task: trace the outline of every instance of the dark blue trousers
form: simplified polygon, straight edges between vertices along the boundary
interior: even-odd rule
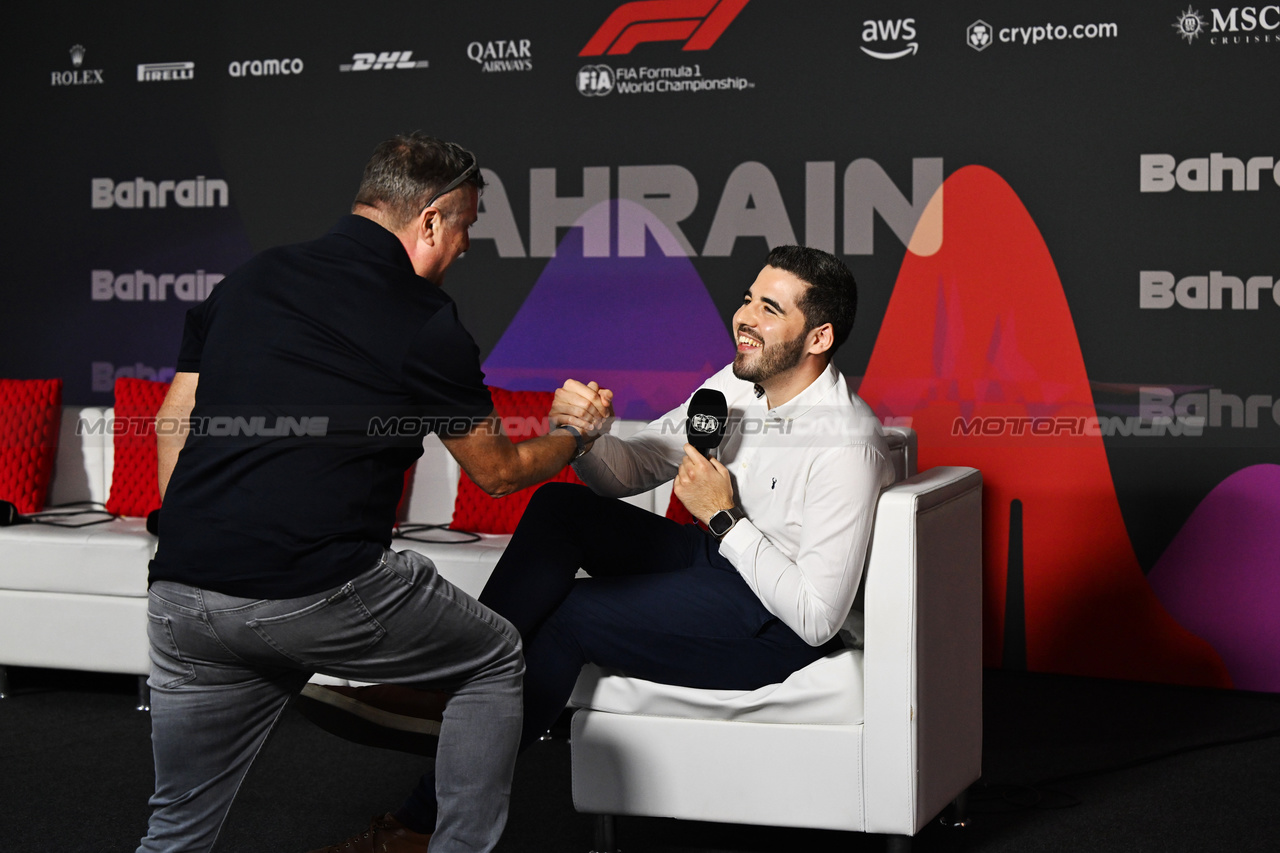
[[[695,525],[683,525],[577,485],[547,484],[536,492],[479,600],[510,621],[522,635],[526,665],[522,749],[546,731],[564,709],[584,663],[591,663],[652,681],[691,687],[749,690],[779,681],[842,645],[838,640],[813,648],[766,610],[729,561],[719,554],[717,539]],[[430,831],[427,819],[434,819],[434,776],[428,773],[396,816],[412,827]],[[580,567],[592,577],[575,578]]]

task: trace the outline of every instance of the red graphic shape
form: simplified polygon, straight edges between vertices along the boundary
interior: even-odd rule
[[[687,40],[683,50],[705,50],[711,47],[749,0],[657,0],[638,0],[620,5],[605,21],[580,52],[580,56],[619,55],[628,54],[638,43]]]
[[[649,42],[682,40],[687,38],[695,31],[698,21],[670,21],[664,22],[639,23],[628,27],[608,51],[610,55],[628,54],[637,44]]]
[[[705,50],[710,48],[718,39],[745,6],[749,0],[721,0],[703,22],[699,28],[681,49],[685,51]]]
[[[1022,501],[1022,555],[1027,668],[1032,670],[1197,685],[1230,686],[1230,677],[1213,647],[1181,626],[1161,605],[1143,574],[1127,537],[1101,437],[1084,428],[1033,436],[1030,418],[1082,425],[1096,413],[1074,325],[1054,263],[1035,223],[1007,182],[987,168],[970,165],[945,180],[941,249],[927,257],[907,252],[859,392],[881,417],[909,417],[919,435],[920,469],[943,464],[979,467],[984,478],[984,663],[999,667],[1003,642],[1011,501]],[[957,434],[956,425],[974,420],[1006,426],[999,435]]]

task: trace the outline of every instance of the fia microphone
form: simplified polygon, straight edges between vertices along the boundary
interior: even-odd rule
[[[714,389],[702,388],[695,392],[688,406],[686,426],[687,441],[705,457],[709,457],[709,451],[719,446],[723,438],[726,426],[728,414],[727,402],[723,393]]]

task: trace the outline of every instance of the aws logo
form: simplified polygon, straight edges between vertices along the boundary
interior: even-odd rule
[[[919,48],[914,18],[891,20],[864,20],[861,36],[863,43],[860,49],[868,56],[882,60],[893,60],[916,54]],[[902,46],[894,50],[895,42]]]
[[[748,0],[641,0],[622,4],[606,19],[580,52],[578,56],[627,55],[637,44],[665,41],[684,41],[683,51],[708,50],[747,4]]]

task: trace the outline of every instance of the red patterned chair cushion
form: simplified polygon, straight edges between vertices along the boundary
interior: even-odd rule
[[[693,524],[698,523],[696,519],[683,504],[673,491],[671,495],[665,515],[666,518],[673,520],[681,524]]]
[[[157,448],[154,423],[156,414],[171,384],[124,377],[116,379],[115,392],[114,466],[111,486],[106,509],[115,515],[143,517],[161,505],[158,484]]]
[[[62,379],[34,380],[0,379],[0,498],[13,503],[19,513],[32,513],[43,510],[56,454],[61,415]]]
[[[460,479],[453,518],[449,528],[479,533],[508,534],[514,531],[532,495],[541,484],[534,485],[500,498],[492,498],[482,490],[463,472]],[[504,419],[508,433],[516,443],[545,433],[548,425],[545,420],[554,396],[553,392],[513,391],[490,387],[496,413]],[[582,483],[571,468],[567,467],[545,482]]]

